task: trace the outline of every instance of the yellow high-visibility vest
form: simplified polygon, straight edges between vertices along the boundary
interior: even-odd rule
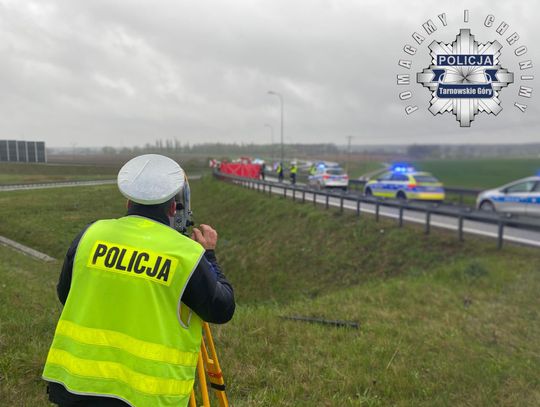
[[[296,174],[297,172],[297,166],[293,165],[290,170],[291,175],[292,174]]]
[[[201,342],[202,320],[180,301],[188,280],[202,257],[204,249],[200,244],[182,235],[170,227],[149,219],[137,216],[127,216],[122,218],[98,221],[89,227],[79,243],[75,257],[70,291],[58,323],[42,376],[46,381],[62,383],[71,393],[118,398],[135,407],[187,406],[193,385]]]

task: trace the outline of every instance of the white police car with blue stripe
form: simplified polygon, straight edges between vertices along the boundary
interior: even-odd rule
[[[477,200],[477,208],[481,210],[492,211],[533,216],[540,216],[540,173],[539,175],[521,179],[497,188],[485,191],[479,194]]]

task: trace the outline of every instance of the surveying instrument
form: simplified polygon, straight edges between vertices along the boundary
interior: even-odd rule
[[[225,384],[217,356],[214,343],[209,324],[203,321],[203,333],[200,353],[198,359],[197,368],[198,388],[202,402],[202,407],[210,407],[210,398],[208,386],[209,381],[210,387],[214,389],[215,395],[217,399],[219,407],[228,407],[229,405],[225,390]],[[175,197],[176,205],[176,213],[174,217],[171,221],[171,226],[182,234],[188,236],[188,227],[193,226],[192,215],[190,204],[190,190],[188,180],[185,174],[185,184],[183,190]],[[189,407],[197,407],[197,399],[194,385],[190,396]]]

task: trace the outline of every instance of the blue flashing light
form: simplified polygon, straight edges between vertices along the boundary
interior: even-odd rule
[[[537,174],[535,175],[540,177],[540,171],[539,169],[536,173]]]
[[[406,174],[411,173],[416,171],[416,170],[411,164],[407,163],[393,163],[391,167],[391,171],[397,173],[402,173]]]
[[[317,169],[322,170],[326,169],[327,168],[337,168],[335,169],[342,168],[338,165],[340,164],[330,162],[330,163],[324,161],[320,161],[315,164],[314,164]]]

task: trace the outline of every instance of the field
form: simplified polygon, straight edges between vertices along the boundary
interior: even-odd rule
[[[33,164],[23,163],[0,163],[0,185],[51,182],[90,180],[112,179],[116,179],[119,170],[124,163],[129,159],[125,157],[117,157],[116,159],[102,160],[104,162],[99,162],[98,158],[93,157],[94,163],[75,165],[72,160],[70,163],[37,163]],[[209,172],[206,160],[192,160],[187,162],[183,167],[189,174],[201,174]]]
[[[478,188],[493,188],[518,179],[534,175],[540,171],[540,159],[471,159],[467,160],[446,160],[422,161],[415,163],[419,169],[431,172],[444,183],[448,186]]]
[[[115,179],[120,167],[115,167],[88,165],[59,165],[35,163],[37,164],[0,163],[0,185],[11,184],[36,183],[47,182],[72,181],[81,180]]]
[[[238,310],[232,322],[213,329],[231,400],[235,406],[344,406],[531,406],[540,404],[540,300],[537,294],[540,287],[540,255],[536,250],[509,246],[498,252],[492,241],[468,239],[460,244],[453,234],[435,230],[429,237],[412,225],[399,230],[392,221],[375,222],[365,215],[361,219],[267,196],[209,179],[192,182],[195,222],[213,224],[219,232],[218,258],[235,289]],[[0,234],[31,246],[59,259],[47,265],[0,246],[0,398],[9,406],[46,406],[43,381],[38,379],[61,307],[55,297],[55,286],[63,256],[73,236],[87,223],[98,218],[122,216],[126,203],[113,185],[36,191],[19,191],[0,194]],[[339,328],[285,320],[280,317],[296,315],[358,321],[361,329]]]
[[[349,165],[349,171],[348,173],[351,179],[357,178],[381,169],[384,169],[384,164],[380,162],[376,161],[351,161]],[[346,164],[344,162],[343,167],[346,168]]]

